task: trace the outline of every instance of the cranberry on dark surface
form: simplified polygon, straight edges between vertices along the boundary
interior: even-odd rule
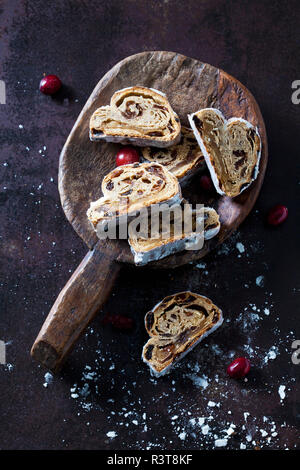
[[[39,88],[41,92],[47,95],[52,95],[58,92],[62,85],[62,83],[60,79],[55,75],[48,75],[44,77],[43,77],[41,81],[40,82]]]
[[[234,360],[227,368],[227,374],[232,378],[238,379],[241,378],[245,377],[248,373],[251,367],[250,362],[246,357],[239,357]]]
[[[110,324],[115,328],[121,330],[129,330],[133,328],[134,324],[134,323],[133,319],[122,315],[108,315],[103,318],[102,322],[104,325],[109,324]]]
[[[116,166],[126,165],[128,164],[132,164],[140,161],[140,157],[138,151],[133,147],[128,146],[124,147],[117,153],[116,158]]]
[[[214,190],[214,186],[211,177],[208,175],[202,175],[200,178],[199,183],[200,187],[205,191],[212,191]]]
[[[287,219],[288,215],[288,210],[286,206],[279,204],[278,204],[273,207],[270,210],[267,217],[267,221],[269,225],[275,226],[279,225],[285,221]]]

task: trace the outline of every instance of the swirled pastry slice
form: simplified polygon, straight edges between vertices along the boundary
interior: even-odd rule
[[[155,161],[163,165],[179,179],[181,183],[200,170],[206,167],[205,161],[202,153],[196,140],[192,130],[183,126],[181,128],[181,139],[177,144],[165,149],[159,149],[152,147],[148,147],[142,148],[142,156],[145,161]]]
[[[189,115],[189,120],[197,140],[202,151],[216,189],[219,194],[235,197],[248,187],[256,178],[258,174],[259,164],[261,153],[261,140],[257,128],[247,121],[241,118],[233,117],[227,121],[219,110],[212,108],[206,108]]]
[[[189,249],[200,250],[203,246],[205,241],[212,238],[217,235],[220,229],[220,223],[218,213],[212,208],[206,207],[202,207],[198,210],[192,210],[188,202],[184,204],[170,207],[167,211],[169,211],[168,217],[165,217],[167,224],[162,223],[162,216],[156,231],[152,224],[152,234],[150,223],[151,219],[149,214],[147,220],[146,233],[141,233],[136,231],[137,225],[135,220],[129,224],[129,236],[128,241],[134,257],[134,261],[136,265],[145,265],[150,262],[161,259],[174,253]]]
[[[145,315],[145,326],[150,338],[143,348],[142,357],[143,361],[147,363],[150,368],[152,374],[158,377],[168,373],[173,364],[179,360],[185,355],[209,334],[218,328],[223,322],[222,312],[211,300],[201,295],[187,291],[166,297],[149,312]]]
[[[96,110],[91,117],[90,122],[90,139],[94,141],[103,140],[110,142],[119,142],[124,144],[133,143],[139,146],[145,146],[149,145],[159,147],[168,147],[178,142],[180,138],[181,125],[178,117],[172,109],[170,104],[165,94],[157,90],[140,86],[133,86],[115,92],[111,99],[110,105],[101,107]]]
[[[87,213],[88,218],[93,225],[96,231],[105,228],[110,220],[115,219],[119,224],[123,215],[126,220],[135,216],[137,211],[155,204],[170,204],[180,203],[182,198],[180,186],[176,177],[164,167],[157,163],[134,163],[136,164],[124,165],[116,168],[104,177],[102,184],[103,197],[96,201],[91,203]]]

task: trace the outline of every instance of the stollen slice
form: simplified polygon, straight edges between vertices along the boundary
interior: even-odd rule
[[[193,210],[185,200],[181,205],[172,206],[161,213],[165,220],[165,224],[161,216],[156,228],[153,223],[153,219],[150,212],[146,221],[146,231],[143,233],[137,231],[137,219],[129,223],[128,232],[128,240],[134,259],[136,265],[145,265],[152,261],[164,258],[174,253],[189,249],[197,250],[202,249],[205,241],[212,238],[217,235],[220,229],[220,222],[218,214],[213,208],[207,207],[202,207]],[[152,219],[152,227],[150,223]]]
[[[137,212],[154,204],[165,204],[169,205],[180,203],[182,199],[180,186],[178,180],[174,175],[161,165],[157,163],[135,163],[118,167],[104,177],[101,188],[103,193],[103,197],[91,203],[87,212],[87,216],[96,231],[103,231],[110,221],[114,219],[117,225],[124,221],[127,223],[131,218],[136,216]]]
[[[168,147],[180,141],[181,125],[178,116],[173,110],[165,94],[157,90],[140,86],[133,86],[115,92],[111,98],[110,105],[100,107],[93,114],[90,119],[90,140],[97,141],[118,142],[124,144],[132,143],[138,146],[143,146]]]
[[[257,129],[249,122],[241,118],[233,117],[227,120],[219,110],[214,108],[205,108],[194,113],[188,116],[190,124],[194,132],[196,138],[202,151],[216,189],[219,194],[233,197],[237,196],[243,191],[256,179],[259,169],[259,164],[261,153],[261,139]]]
[[[181,184],[187,180],[197,172],[206,167],[204,157],[195,137],[193,132],[190,128],[182,126],[181,129],[181,139],[176,145],[163,149],[158,149],[154,147],[145,147],[141,149],[142,157],[144,161],[155,161],[163,165],[177,177]]]
[[[198,294],[187,291],[174,294],[165,298],[160,302],[149,312],[145,315],[145,326],[150,338],[143,348],[142,357],[143,361],[150,367],[151,374],[158,377],[168,373],[173,365],[190,351],[209,334],[216,330],[221,325],[223,321],[222,311],[208,298]]]

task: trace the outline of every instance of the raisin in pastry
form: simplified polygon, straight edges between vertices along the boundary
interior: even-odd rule
[[[91,203],[87,213],[88,218],[97,232],[107,226],[110,220],[115,219],[118,224],[122,221],[122,217],[126,220],[136,216],[136,212],[155,204],[173,204],[181,202],[181,189],[176,177],[164,167],[157,163],[136,163],[117,167],[104,177],[102,184],[103,197]]]
[[[169,372],[170,368],[209,334],[218,328],[223,322],[222,312],[211,300],[203,296],[188,291],[179,293],[166,297],[149,312],[145,315],[145,326],[150,338],[143,348],[142,357],[143,361],[147,363],[152,374],[158,377]]]
[[[212,208],[206,207],[202,207],[198,210],[192,210],[190,205],[186,202],[181,205],[173,206],[168,209],[169,214],[164,213],[166,223],[164,224],[161,216],[157,227],[150,226],[150,213],[146,221],[146,231],[143,233],[137,231],[137,219],[129,223],[128,231],[129,235],[128,241],[134,257],[134,261],[136,265],[145,265],[148,263],[187,249],[191,250],[193,249],[198,250],[202,249],[205,241],[212,238],[217,235],[220,229],[220,223],[218,213]],[[185,219],[188,222],[184,224]]]
[[[155,161],[163,165],[179,179],[181,184],[198,171],[206,167],[206,164],[202,153],[196,140],[192,130],[183,126],[181,128],[181,139],[177,144],[165,149],[159,149],[152,147],[146,147],[142,148],[142,158],[146,161]]]
[[[179,119],[177,115],[172,109],[170,104],[165,94],[157,90],[140,86],[134,86],[117,91],[114,93],[108,106],[103,106],[97,109],[90,118],[90,140],[95,141],[104,140],[108,142],[119,142],[123,144],[133,143],[134,145],[143,146],[149,145],[159,147],[168,147],[177,143],[180,139],[181,127]]]
[[[235,197],[248,187],[257,177],[261,152],[261,140],[257,128],[247,121],[241,118],[233,117],[227,121],[223,115],[219,110],[212,108],[205,108],[194,113],[188,116],[190,123],[205,159],[215,187],[219,194]]]

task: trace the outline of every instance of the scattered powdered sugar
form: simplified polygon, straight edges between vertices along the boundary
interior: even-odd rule
[[[220,405],[220,403],[216,403],[212,401],[209,401],[207,405],[209,407],[221,406]]]
[[[202,262],[195,265],[195,266],[200,269],[205,269],[206,267],[206,263]]]
[[[285,391],[286,387],[285,385],[280,385],[278,389],[278,393],[280,397],[280,401],[283,402],[284,398],[285,400],[286,395]]]
[[[94,359],[80,369],[70,388],[70,399],[77,408],[78,415],[95,412],[89,416],[97,416],[97,411],[105,413],[107,426],[111,430],[105,433],[108,439],[115,439],[114,445],[124,445],[118,441],[125,429],[128,437],[126,448],[155,450],[180,446],[204,449],[225,448],[229,449],[286,448],[285,437],[293,427],[281,421],[276,423],[269,408],[261,412],[259,404],[262,392],[268,397],[276,396],[283,407],[287,402],[286,391],[292,389],[294,379],[288,376],[269,376],[280,355],[288,353],[295,336],[293,332],[283,334],[278,327],[278,308],[271,292],[259,289],[254,300],[247,296],[249,291],[244,289],[244,303],[237,305],[233,300],[234,310],[227,314],[224,308],[224,323],[220,329],[200,345],[176,366],[171,374],[159,379],[150,376],[147,368],[134,354],[122,355],[113,353],[113,343],[120,341],[118,332],[108,348],[101,335],[94,350]],[[218,256],[236,255],[240,263],[251,263],[251,254],[262,249],[258,242],[245,246],[237,235],[220,247]],[[253,371],[245,380],[235,381],[226,376],[226,366],[238,355],[249,357]],[[211,263],[201,262],[194,266],[195,276],[201,277],[201,286],[211,286]],[[262,287],[266,275],[262,265],[260,275],[256,279],[243,278],[241,286]],[[270,323],[268,343],[257,345],[256,333]],[[164,420],[170,431],[163,438],[157,436],[157,425]],[[88,328],[86,336],[93,334],[93,328]],[[186,400],[187,389],[193,400]],[[255,371],[262,371],[261,378]],[[45,383],[52,383],[45,378]]]
[[[43,385],[45,388],[49,387],[47,386],[53,382],[53,375],[51,373],[47,372],[44,376],[45,381]]]
[[[137,367],[133,358],[134,366],[137,370],[136,381],[127,380],[126,368],[110,367],[119,363],[120,358],[111,355],[110,351],[99,342],[94,363],[86,365],[82,371],[81,378],[70,389],[70,396],[85,413],[106,407],[107,411],[107,422],[113,427],[106,434],[107,438],[116,439],[125,427],[128,436],[138,436],[132,448],[159,449],[164,448],[164,443],[169,442],[170,446],[176,446],[176,439],[183,443],[194,443],[194,448],[230,448],[249,449],[275,446],[279,435],[286,427],[286,423],[276,424],[270,416],[251,415],[248,409],[242,408],[242,423],[239,415],[234,417],[231,410],[224,407],[227,398],[232,397],[231,387],[236,384],[217,368],[208,364],[208,357],[214,364],[219,363],[230,363],[231,353],[216,343],[208,344],[203,343],[200,356],[192,355],[183,365],[179,363],[172,374],[162,379],[170,382],[169,392],[155,392],[160,379],[152,378],[141,362],[141,367]],[[172,396],[172,401],[166,411],[169,417],[174,434],[162,441],[153,436],[152,424],[161,420],[159,403],[169,396]],[[280,345],[275,344],[264,350],[248,345],[249,358],[261,367],[268,367],[268,362],[277,359]],[[113,394],[115,383],[114,374],[118,373],[122,378],[123,384],[117,395],[123,397],[119,404],[114,395],[109,397],[107,388],[105,402],[101,403],[102,391],[101,385],[103,373],[111,375],[111,390]],[[152,387],[152,401],[145,401],[142,395],[138,398],[133,399],[132,390],[139,384],[139,377],[142,381],[143,386]],[[195,395],[194,405],[186,401],[179,388],[182,381]],[[255,388],[249,392],[248,401],[256,400],[257,392]],[[285,396],[286,385],[280,385],[279,392],[282,401]],[[263,308],[255,305],[254,313],[263,314]],[[240,381],[241,397],[246,390]],[[198,404],[205,410],[206,414],[199,413]],[[152,436],[151,440],[147,439],[148,431]],[[274,390],[274,386],[270,386],[270,394]],[[254,304],[250,306],[252,313]],[[128,443],[127,448],[132,447]]]
[[[262,275],[258,276],[256,278],[256,285],[259,287],[263,287],[264,285],[264,276]]]
[[[142,367],[137,369],[137,381],[140,373],[153,389],[153,403],[157,404],[170,394],[175,398],[173,405],[169,406],[167,411],[170,417],[170,422],[179,441],[186,442],[194,442],[201,448],[208,448],[231,447],[238,437],[238,449],[252,449],[256,447],[262,448],[270,446],[275,447],[280,430],[285,430],[286,424],[282,423],[278,425],[268,416],[252,416],[246,407],[243,412],[244,424],[238,419],[224,419],[224,403],[227,397],[231,397],[230,380],[224,373],[216,373],[216,369],[207,364],[207,357],[214,362],[229,363],[234,356],[231,351],[220,347],[220,343],[213,342],[201,345],[201,356],[195,357],[191,354],[190,359],[178,364],[171,375],[162,380],[170,380],[170,393],[163,392],[159,397],[155,392],[155,388],[161,379],[152,378]],[[132,394],[131,390],[137,386],[136,381],[131,383],[126,380],[126,368],[122,368],[117,371],[124,379],[123,391],[129,398],[130,406],[118,406],[114,398],[107,398],[107,404],[111,403],[111,410],[107,418],[115,430],[106,435],[112,439],[119,435],[118,429],[125,427],[130,436],[136,430],[140,437],[136,442],[135,447],[151,449],[163,448],[163,444],[156,439],[148,441],[143,437],[151,428],[153,421],[161,419],[159,413],[154,410],[151,403],[145,402],[140,398],[139,403],[132,401]],[[114,375],[118,358],[113,356],[99,343],[94,365],[86,365],[82,372],[82,379],[71,387],[71,396],[86,413],[102,406],[91,397],[95,395],[101,398],[101,376],[100,367]],[[264,308],[268,308],[271,314],[274,305],[270,302],[262,306],[252,303],[246,306],[242,312],[246,317],[246,325],[238,316],[236,320],[239,325],[240,331],[245,333],[249,342],[244,346],[246,355],[260,368],[268,367],[269,362],[276,359],[285,343],[279,332],[274,327],[274,334],[280,340],[265,349],[250,344],[254,330],[249,329],[249,322],[256,325],[263,321],[265,317]],[[199,415],[195,406],[187,405],[181,396],[178,387],[182,379],[185,383],[185,389],[188,380],[195,392],[195,404],[197,404],[197,393],[200,393],[207,411],[206,415]],[[280,385],[278,392],[282,402],[285,396],[286,385]],[[248,399],[256,400],[257,392],[254,387]],[[271,394],[274,390],[275,383],[269,385]],[[292,339],[292,332],[286,337],[289,343]],[[231,410],[227,410],[228,418],[232,414]],[[176,444],[173,436],[169,442]],[[114,379],[112,375],[112,389],[114,385]],[[216,401],[212,396],[219,397]],[[242,388],[241,395],[245,394]],[[253,381],[250,376],[248,380]]]
[[[235,424],[231,423],[229,427],[226,432],[228,436],[230,436],[234,434],[235,434],[235,430],[236,426]]]
[[[195,374],[187,374],[186,377],[192,380],[193,383],[196,387],[201,388],[204,390],[208,387],[209,383],[206,376],[203,375],[202,377]]]
[[[224,438],[222,439],[216,439],[215,442],[215,447],[223,447],[227,446],[228,440]]]
[[[241,252],[241,254],[245,252],[245,248],[243,244],[244,243],[238,242],[236,243],[236,247],[239,252],[240,254]]]
[[[269,360],[273,360],[276,359],[277,356],[279,351],[277,346],[272,346],[269,350],[265,356],[263,360],[264,363],[267,364]]]
[[[208,434],[210,429],[209,425],[204,425],[201,427],[202,433],[203,435],[207,435]]]

